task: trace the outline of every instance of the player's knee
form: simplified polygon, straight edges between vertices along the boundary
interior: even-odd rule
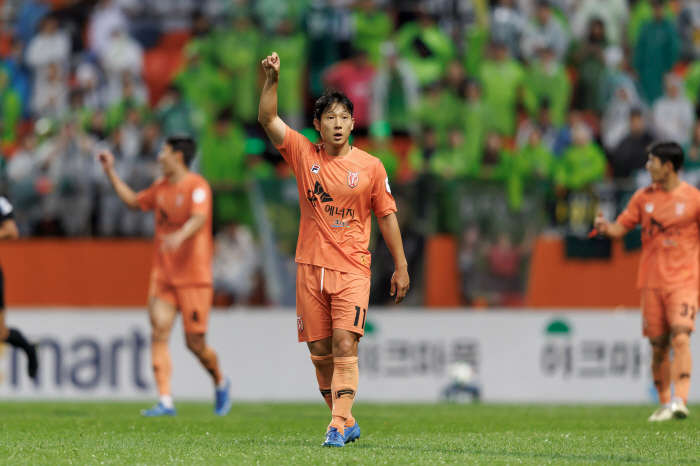
[[[198,335],[192,336],[187,335],[186,339],[186,343],[187,347],[190,351],[196,355],[200,355],[204,351],[205,345],[204,338]]]
[[[334,356],[339,357],[350,357],[356,355],[356,350],[357,346],[356,342],[353,338],[347,337],[349,338],[341,338],[334,341],[333,350]]]
[[[676,350],[680,348],[689,347],[690,343],[690,331],[681,331],[675,332],[675,330],[671,339],[671,346]]]

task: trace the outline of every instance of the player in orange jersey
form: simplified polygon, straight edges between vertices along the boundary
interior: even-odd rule
[[[114,167],[114,156],[106,150],[98,154],[98,159],[120,199],[130,208],[155,211],[156,229],[154,266],[149,294],[149,312],[152,329],[151,347],[154,373],[160,396],[159,403],[149,410],[141,411],[144,416],[176,415],[170,387],[172,367],[168,344],[169,335],[178,310],[182,313],[187,346],[211,375],[215,384],[215,415],[226,415],[232,407],[229,396],[230,382],[221,372],[215,351],[206,344],[205,337],[213,295],[211,266],[213,253],[212,224],[212,196],[209,184],[203,177],[189,171],[188,167],[197,150],[191,137],[168,137],[157,156],[164,176],[158,179],[148,188],[136,193],[120,178]]]
[[[296,253],[297,271],[296,295],[297,309],[297,326],[299,341],[307,343],[321,393],[333,414],[323,445],[340,447],[360,437],[360,428],[350,412],[358,386],[357,345],[364,332],[369,297],[371,257],[368,248],[371,224],[371,211],[375,213],[382,234],[394,258],[396,267],[391,284],[391,294],[396,296],[396,304],[402,301],[409,287],[407,265],[395,212],[396,208],[384,167],[378,159],[350,145],[348,141],[354,123],[352,102],[343,92],[329,91],[315,103],[314,124],[324,143],[316,145],[286,125],[277,115],[277,91],[281,59],[274,53],[261,62],[267,77],[261,96],[258,119],[269,137],[296,175],[300,199],[301,221]]]
[[[690,347],[690,334],[695,330],[695,319],[698,308],[700,235],[700,190],[679,180],[678,173],[683,164],[684,158],[682,147],[673,142],[654,143],[649,147],[646,167],[652,177],[652,184],[635,192],[625,209],[613,223],[608,222],[599,211],[594,224],[599,233],[611,238],[621,238],[637,225],[642,227],[642,256],[636,285],[640,288],[644,336],[649,338],[652,348],[652,373],[661,406],[649,417],[649,421],[665,421],[673,418],[684,419],[690,414],[686,406],[689,389],[692,366]],[[673,348],[673,361],[669,357],[669,348]],[[676,393],[671,397],[671,381]]]

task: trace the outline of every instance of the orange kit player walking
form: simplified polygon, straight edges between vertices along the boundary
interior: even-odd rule
[[[213,295],[211,266],[213,253],[212,226],[212,197],[210,185],[203,177],[189,171],[188,167],[196,152],[195,142],[189,137],[169,137],[162,146],[158,158],[164,176],[158,179],[148,188],[136,193],[120,178],[114,167],[114,156],[106,150],[98,154],[98,159],[120,199],[130,208],[155,211],[156,229],[156,249],[149,295],[149,312],[152,329],[151,347],[154,373],[160,396],[159,402],[152,409],[141,411],[144,416],[176,415],[170,384],[172,369],[168,340],[178,309],[182,314],[187,346],[211,375],[215,384],[215,415],[226,415],[231,407],[229,395],[230,381],[222,375],[215,351],[204,342]]]
[[[644,336],[649,338],[652,348],[652,375],[661,406],[649,417],[649,421],[665,421],[673,418],[684,419],[690,414],[686,405],[689,391],[692,362],[690,347],[690,335],[695,329],[695,319],[698,309],[700,234],[700,190],[679,180],[678,173],[684,162],[683,150],[677,143],[661,142],[649,146],[646,167],[652,177],[652,185],[638,190],[615,222],[610,223],[599,213],[595,220],[595,227],[599,233],[611,238],[621,238],[638,224],[642,226],[642,254],[637,283],[640,290]],[[673,382],[675,393],[672,399],[670,382]],[[673,361],[669,357],[669,348],[673,349]]]
[[[314,124],[324,143],[316,145],[286,125],[277,115],[277,91],[281,59],[274,53],[262,62],[267,78],[261,96],[258,119],[296,176],[300,198],[301,221],[296,253],[297,271],[296,296],[298,339],[308,344],[320,391],[332,412],[332,418],[323,445],[340,447],[360,437],[360,429],[351,412],[359,381],[357,347],[364,330],[369,299],[371,257],[368,248],[371,224],[371,210],[375,213],[382,234],[394,258],[396,267],[391,284],[391,293],[399,304],[409,288],[407,265],[396,215],[396,206],[391,193],[386,172],[380,160],[348,144],[348,139],[353,128],[353,103],[343,92],[328,91],[315,103]]]

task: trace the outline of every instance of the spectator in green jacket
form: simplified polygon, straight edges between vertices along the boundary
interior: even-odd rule
[[[479,76],[483,89],[485,103],[492,112],[494,128],[500,133],[507,136],[512,136],[516,128],[516,110],[524,82],[525,74],[522,66],[515,60],[510,57],[506,43],[496,42],[492,44],[493,58],[483,61]]]
[[[594,182],[603,179],[607,166],[606,158],[602,150],[592,139],[590,131],[584,124],[575,124],[572,129],[572,136],[573,144],[564,151],[562,158],[555,167],[554,180],[558,188],[565,188],[569,190],[579,190],[588,188]]]
[[[231,93],[234,97],[237,117],[246,124],[256,124],[259,94],[257,90],[258,65],[258,49],[260,42],[260,32],[254,25],[249,15],[241,14],[232,19],[232,27],[223,29],[214,33],[213,38],[215,45],[213,52],[216,62],[222,66],[228,76]]]
[[[4,68],[0,68],[0,147],[5,146],[12,145],[18,142],[17,126],[20,120],[22,109],[22,104],[20,96],[9,84],[9,74]]]
[[[250,177],[247,163],[246,142],[246,135],[239,123],[235,122],[231,108],[226,108],[217,115],[215,122],[208,127],[201,138],[201,152],[199,158],[200,173],[211,183],[214,199],[214,219],[217,224],[223,224],[234,220],[243,223],[250,224],[252,220],[246,188],[246,184]]]
[[[401,55],[412,64],[420,85],[424,86],[441,79],[449,62],[455,57],[454,45],[450,37],[440,29],[434,17],[421,11],[417,20],[404,24],[397,33],[396,42]]]
[[[205,122],[205,116],[203,112],[191,104],[183,95],[179,87],[171,85],[164,96],[160,100],[157,105],[155,110],[156,118],[159,122],[161,126],[163,134],[166,137],[177,134],[187,134],[196,138],[203,127]]]
[[[538,59],[532,64],[527,72],[525,82],[525,105],[532,118],[536,117],[540,108],[540,102],[545,101],[549,102],[552,121],[556,127],[560,125],[565,121],[571,94],[571,87],[566,70],[562,64],[556,60],[556,55],[553,48],[546,46],[538,51]]]
[[[634,50],[634,66],[639,76],[639,82],[648,103],[652,103],[663,94],[663,76],[672,69],[678,57],[680,45],[679,38],[674,23],[664,16],[664,0],[652,0],[654,18],[642,26],[638,41]]]
[[[185,99],[211,116],[217,115],[219,111],[229,104],[232,97],[229,83],[224,74],[213,64],[206,60],[201,51],[191,46],[186,46],[187,63],[185,69],[175,78],[174,83],[181,89]]]
[[[428,129],[432,130],[435,134],[437,145],[441,148],[447,147],[447,139],[448,131],[461,125],[462,102],[454,97],[440,82],[435,82],[428,87],[419,101],[415,118],[419,126],[419,132],[423,133]]]
[[[370,61],[375,67],[379,65],[381,58],[381,53],[380,46],[383,42],[388,41],[394,30],[393,20],[386,10],[380,9],[378,3],[373,0],[359,0],[355,5],[352,14],[352,20],[354,28],[354,36],[352,40],[352,44],[355,49],[362,50],[368,53]]]

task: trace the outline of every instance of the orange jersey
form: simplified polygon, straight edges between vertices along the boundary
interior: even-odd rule
[[[159,178],[148,188],[137,193],[138,201],[142,211],[154,210],[156,223],[155,240],[156,251],[154,261],[155,280],[173,287],[192,286],[212,286],[212,262],[213,250],[212,227],[212,193],[208,183],[202,176],[189,172],[184,178],[174,185],[165,177]],[[176,250],[160,251],[163,236],[174,232],[181,228],[194,214],[206,215],[206,222],[196,233],[186,240]]]
[[[699,277],[700,227],[700,190],[682,181],[680,186],[670,192],[665,191],[655,184],[635,192],[624,211],[618,216],[617,222],[630,230],[640,223],[642,229],[642,256],[639,269],[637,284],[639,288],[665,289],[688,286],[697,290]]]
[[[277,147],[296,176],[300,200],[301,219],[296,254],[296,263],[315,265],[342,272],[370,276],[371,255],[368,250],[371,226],[371,210],[380,218],[396,211],[396,205],[391,193],[385,168],[379,159],[354,147],[343,157],[334,157],[327,154],[322,144],[316,145],[297,132],[287,126],[283,144]]]

